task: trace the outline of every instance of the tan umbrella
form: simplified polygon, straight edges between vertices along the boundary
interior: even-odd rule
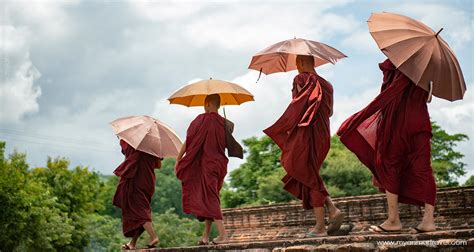
[[[181,140],[174,130],[165,124],[158,120],[148,116],[130,116],[126,117],[120,118],[111,122],[112,127],[117,136],[129,144],[136,149],[160,158],[169,157],[177,157],[182,144]]]
[[[231,82],[210,79],[196,82],[185,86],[178,90],[168,98],[171,104],[180,104],[188,107],[195,106],[203,106],[204,104],[205,97],[210,94],[219,94],[221,98],[221,105],[239,105],[248,101],[254,101],[253,95],[248,91],[239,85]]]
[[[435,32],[423,23],[402,15],[391,13],[381,12],[383,13],[373,13],[368,20],[369,31],[379,47],[395,66],[416,84],[436,96],[442,98],[452,101],[463,98],[466,88],[465,82],[461,69],[454,53],[439,34],[442,30]]]
[[[296,39],[285,40],[270,46],[264,49],[253,56],[248,69],[252,69],[268,74],[279,72],[285,72],[298,69],[296,67],[296,55],[310,55],[314,57],[316,67],[328,63],[335,64],[340,59],[347,57],[343,53],[332,47],[323,43],[299,38],[294,38]]]

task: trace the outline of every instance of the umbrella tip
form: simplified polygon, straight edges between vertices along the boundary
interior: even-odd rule
[[[436,38],[439,34],[444,28],[441,28],[435,35]]]

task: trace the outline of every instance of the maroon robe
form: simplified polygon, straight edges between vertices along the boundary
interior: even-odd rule
[[[383,192],[387,190],[392,193],[399,195],[399,202],[422,206],[426,203],[435,205],[436,187],[431,165],[431,127],[429,115],[426,103],[428,96],[427,92],[413,83],[388,60],[378,64],[384,75],[381,92],[367,107],[347,119],[341,126],[337,133],[344,144],[357,155],[361,162],[371,170],[374,176],[373,183]]]
[[[143,225],[147,222],[151,222],[151,201],[155,188],[155,176],[154,169],[157,163],[158,158],[149,154],[136,150],[123,140],[119,141],[122,148],[122,152],[125,156],[125,160],[113,173],[121,178],[120,179],[116,192],[113,199],[113,204],[122,209],[122,216],[123,232],[126,237],[133,237],[141,234],[144,230]]]
[[[201,221],[205,219],[214,220],[222,220],[219,192],[222,187],[227,170],[228,159],[225,155],[226,142],[224,125],[225,119],[218,114],[213,112],[202,114],[196,117],[191,123],[187,131],[185,155],[178,163],[176,167],[176,172],[178,179],[182,181],[182,204],[184,213],[194,215]]]
[[[282,180],[285,184],[283,188],[301,200],[305,209],[310,209],[314,207],[323,207],[328,194],[323,181],[319,173],[322,164],[330,148],[330,133],[329,118],[332,114],[333,94],[333,89],[330,83],[317,74],[304,72],[299,74],[294,78],[292,94],[293,100],[280,118],[270,127],[263,131],[282,149],[281,163],[288,174]]]

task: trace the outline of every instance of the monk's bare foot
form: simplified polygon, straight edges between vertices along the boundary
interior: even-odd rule
[[[327,232],[329,234],[333,233],[339,230],[344,220],[344,215],[339,209],[335,208],[334,209],[334,210],[329,212],[329,216]]]
[[[222,244],[227,242],[227,240],[228,240],[226,236],[218,236],[217,238],[213,239],[212,243],[216,245],[218,244]]]
[[[147,245],[147,248],[155,248],[156,246],[159,242],[159,238],[157,237],[151,240],[150,241]]]
[[[329,211],[329,219],[333,219],[343,213],[337,208],[330,208]]]
[[[208,245],[209,243],[209,238],[207,237],[203,237],[198,241],[198,245]]]
[[[420,233],[431,232],[436,231],[436,227],[434,223],[432,222],[428,222],[426,223],[422,221],[417,227],[413,228],[410,231],[410,233],[415,234]]]
[[[402,229],[402,225],[400,221],[400,220],[393,221],[389,220],[386,220],[385,222],[380,225],[376,226],[372,225],[369,229],[370,231],[378,233],[390,232],[394,232],[399,231]]]
[[[123,244],[122,246],[122,250],[133,250],[137,247],[135,247],[136,245],[131,242],[130,242],[126,244]]]

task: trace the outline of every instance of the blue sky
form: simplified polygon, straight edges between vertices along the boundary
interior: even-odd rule
[[[363,107],[375,97],[381,84],[381,74],[377,64],[385,58],[369,35],[366,21],[372,12],[388,11],[407,15],[424,22],[434,30],[444,29],[441,35],[451,46],[457,55],[463,71],[468,90],[463,101],[452,102],[436,99],[429,105],[431,117],[450,133],[464,133],[474,139],[473,116],[474,103],[471,88],[473,84],[473,1],[229,1],[74,1],[3,1],[0,5],[2,13],[0,22],[0,50],[2,61],[0,91],[0,139],[7,141],[7,153],[15,149],[27,153],[29,162],[34,166],[44,165],[48,156],[64,156],[69,158],[73,165],[83,165],[109,175],[123,159],[116,140],[108,123],[118,117],[144,114],[153,116],[165,122],[175,129],[183,139],[189,122],[203,109],[169,105],[166,99],[173,91],[190,82],[211,77],[235,82],[245,87],[255,95],[255,102],[227,108],[227,116],[236,123],[236,135],[238,139],[263,135],[262,130],[273,123],[281,114],[290,100],[291,81],[296,72],[266,75],[255,85],[258,73],[247,69],[252,55],[270,44],[295,37],[300,37],[327,43],[349,56],[335,65],[326,65],[316,70],[333,84],[335,89],[335,111],[330,123],[333,134],[343,120]],[[458,146],[466,156],[468,175],[474,175],[473,139]],[[241,161],[232,159],[228,169],[237,168]]]

